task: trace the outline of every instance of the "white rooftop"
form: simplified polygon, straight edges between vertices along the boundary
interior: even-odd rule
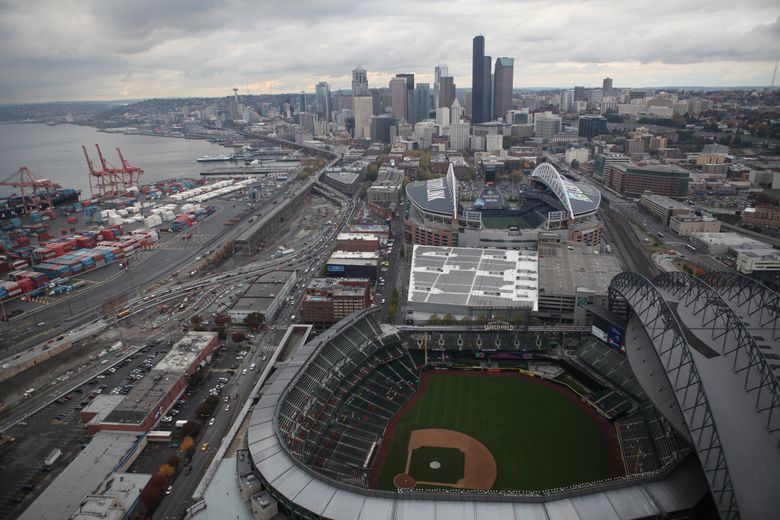
[[[709,232],[704,233],[694,233],[693,237],[709,244],[722,245],[744,248],[750,248],[767,249],[771,248],[768,244],[734,232],[725,232],[721,233]]]
[[[215,332],[197,332],[193,331],[188,333],[173,346],[170,351],[155,367],[156,370],[169,371],[182,371],[188,369],[196,359],[198,355],[218,334]]]
[[[414,245],[409,288],[409,304],[418,303],[453,305],[467,307],[516,307],[538,310],[538,254],[533,251],[424,246]]]

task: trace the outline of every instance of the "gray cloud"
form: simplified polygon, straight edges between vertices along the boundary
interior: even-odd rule
[[[470,86],[471,36],[483,33],[488,55],[515,57],[515,86],[565,86],[575,84],[597,84],[599,77],[611,74],[619,85],[680,84],[730,85],[767,83],[780,49],[780,6],[769,0],[726,1],[722,0],[661,0],[639,5],[617,0],[570,1],[456,0],[451,1],[311,0],[294,1],[206,0],[29,0],[25,2],[0,1],[0,102],[227,94],[233,85],[256,92],[310,90],[318,80],[330,81],[333,89],[349,87],[349,72],[359,62],[369,71],[372,85],[385,86],[392,73],[413,72],[430,81],[434,64],[446,62],[459,87]]]

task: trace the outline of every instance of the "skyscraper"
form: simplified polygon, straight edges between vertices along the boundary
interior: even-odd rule
[[[450,108],[456,97],[456,88],[453,77],[447,76],[442,76],[439,81],[439,91],[438,108]]]
[[[353,97],[364,96],[369,96],[370,94],[368,88],[367,71],[359,65],[352,71],[352,93]]]
[[[353,98],[353,102],[355,118],[354,137],[357,139],[370,139],[371,135],[371,118],[373,115],[373,100],[371,96],[359,96]]]
[[[435,68],[434,95],[435,99],[434,103],[437,108],[445,105],[440,105],[441,87],[441,78],[448,76],[448,67],[445,65],[437,65]]]
[[[430,83],[417,83],[415,90],[415,94],[414,98],[415,102],[415,123],[429,118],[430,110]]]
[[[414,96],[414,74],[408,73],[396,74],[396,77],[405,79],[406,83],[406,108],[404,116],[407,122],[412,124],[416,122],[416,114]]]
[[[493,91],[492,70],[492,58],[489,56],[484,56],[483,64],[484,68],[483,77],[484,81],[483,86],[483,102],[482,107],[483,121],[490,121],[492,114],[492,95]]]
[[[484,112],[485,90],[485,71],[484,66],[485,56],[484,52],[485,40],[483,35],[473,37],[472,70],[471,118],[473,123],[479,123],[484,122],[486,117]],[[488,67],[488,77],[490,73],[490,69]]]
[[[319,82],[316,86],[316,90],[317,112],[320,118],[325,121],[330,121],[331,114],[330,99],[330,92],[328,82]]]
[[[613,88],[613,79],[608,77],[603,79],[602,86],[602,90],[605,96],[606,96],[610,95],[608,94]]]
[[[585,115],[578,118],[578,136],[588,138],[586,139],[591,139],[599,135],[603,135],[607,133],[607,121],[605,117],[596,115]]]
[[[396,77],[390,80],[389,85],[392,101],[392,116],[397,119],[406,119],[407,94],[406,93],[406,78]]]
[[[301,92],[299,96],[299,112],[306,112],[307,110],[306,100],[306,96],[305,92]]]
[[[493,118],[506,117],[506,112],[512,108],[513,72],[513,58],[501,57],[495,61],[494,89],[493,104]]]

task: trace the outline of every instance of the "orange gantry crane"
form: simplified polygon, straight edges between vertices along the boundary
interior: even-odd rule
[[[60,188],[60,185],[48,179],[38,179],[26,166],[22,166],[16,172],[6,179],[0,182],[0,186],[7,186],[19,188],[22,202],[26,209],[37,211],[45,207],[49,209],[53,208],[52,197],[52,192]]]
[[[101,169],[97,169],[89,156],[85,146],[82,146],[89,170],[90,186],[91,193],[93,197],[107,198],[116,196],[132,188],[140,189],[140,177],[143,173],[143,169],[129,163],[124,157],[120,149],[116,148],[122,167],[117,167],[111,164],[104,156],[98,144],[95,145],[99,157]]]

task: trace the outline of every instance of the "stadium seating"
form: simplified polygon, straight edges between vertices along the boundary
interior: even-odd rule
[[[639,384],[631,369],[627,358],[616,350],[597,339],[593,338],[586,341],[577,353],[581,360],[614,384],[627,392],[637,399],[642,400],[646,399],[645,392]]]
[[[323,338],[316,353],[298,374],[295,382],[280,406],[279,425],[282,436],[293,455],[308,465],[335,479],[365,487],[372,451],[381,439],[390,420],[415,392],[419,383],[419,364],[401,344],[401,339],[396,333],[384,336],[381,328],[370,315],[363,315]]]

